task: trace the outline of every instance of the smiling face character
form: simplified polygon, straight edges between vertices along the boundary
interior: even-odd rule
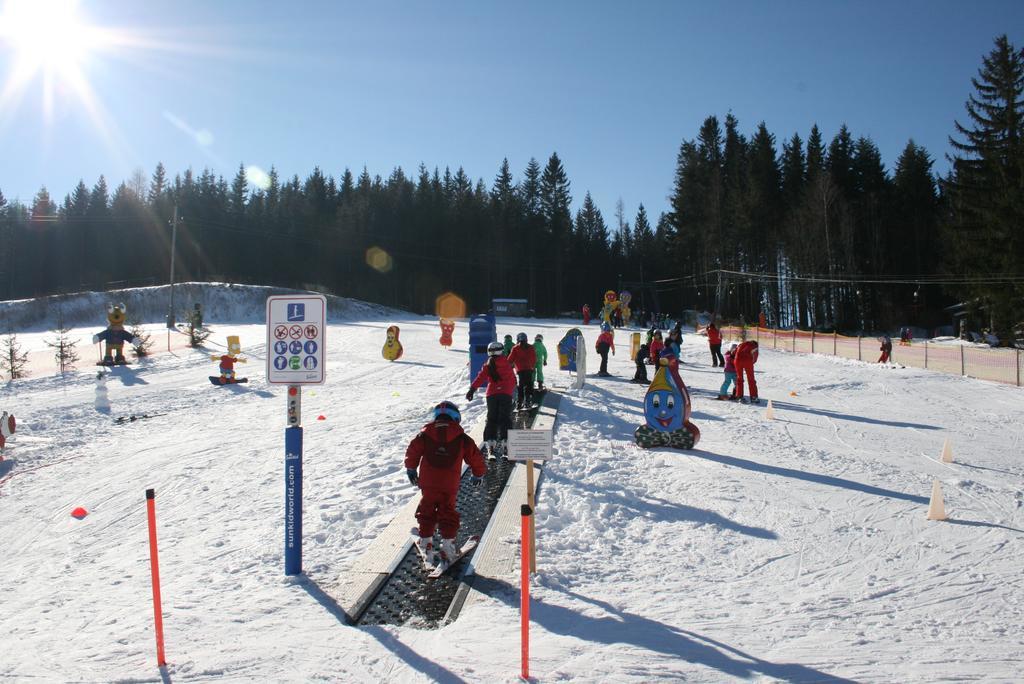
[[[234,357],[241,353],[240,341],[238,336],[227,336],[227,349],[230,356]]]
[[[113,327],[119,327],[123,325],[126,317],[126,309],[124,303],[118,305],[110,304],[108,306],[108,323]]]
[[[673,431],[682,428],[684,423],[685,403],[684,398],[679,390],[670,384],[666,368],[662,367],[657,371],[645,397],[645,402],[644,406],[647,425],[658,431]]]

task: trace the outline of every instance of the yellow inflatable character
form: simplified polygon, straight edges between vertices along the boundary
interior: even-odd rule
[[[386,336],[386,341],[382,350],[382,356],[389,361],[394,361],[402,357],[403,352],[403,348],[399,340],[400,328],[395,325],[387,327]]]

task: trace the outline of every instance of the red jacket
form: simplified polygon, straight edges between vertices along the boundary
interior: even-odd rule
[[[465,434],[461,426],[456,422],[445,419],[440,419],[425,426],[419,434],[412,440],[407,449],[405,463],[406,469],[419,469],[419,485],[421,489],[435,489],[450,493],[458,492],[463,462],[468,463],[474,476],[482,477],[487,470],[482,454],[472,438]]]
[[[661,350],[664,348],[664,343],[656,338],[651,341],[649,349],[651,362],[656,365],[657,365]]]
[[[714,324],[710,324],[706,329],[708,340],[710,345],[717,345],[722,343],[722,337],[720,332]]]
[[[735,362],[736,366],[743,365],[753,366],[757,361],[758,357],[758,349],[753,341],[747,341],[740,344],[737,349],[735,357]]]
[[[535,368],[536,364],[536,352],[533,346],[528,343],[517,343],[513,348],[508,357],[509,363],[513,365],[516,371],[531,370]]]
[[[471,384],[472,390],[487,384],[486,397],[500,394],[515,395],[517,384],[515,375],[507,357],[502,356],[490,357]],[[491,380],[490,369],[490,364],[493,359],[499,377],[497,381]]]
[[[600,334],[595,344],[595,348],[600,354],[600,346],[602,343],[607,344],[613,353],[615,349],[613,332],[605,331]]]

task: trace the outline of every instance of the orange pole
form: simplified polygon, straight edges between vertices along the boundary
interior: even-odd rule
[[[530,519],[532,515],[532,508],[527,505],[521,505],[522,527],[521,558],[521,659],[521,677],[525,680],[529,679],[529,592],[530,558],[529,548],[530,538]]]
[[[155,492],[152,488],[145,491],[146,492],[152,580],[154,613],[158,667],[166,666],[163,631],[160,588],[155,513]]]

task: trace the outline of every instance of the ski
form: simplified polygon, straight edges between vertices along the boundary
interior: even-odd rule
[[[475,549],[479,542],[479,536],[474,535],[465,542],[454,559],[447,560],[441,557],[439,563],[428,575],[428,579],[436,579],[440,577],[463,558]]]
[[[141,414],[134,414],[125,416],[121,416],[114,419],[114,423],[118,425],[134,422],[140,420],[161,415],[165,415],[161,413],[145,413]]]
[[[229,379],[218,376],[208,376],[211,383],[216,386],[247,383],[248,378]]]
[[[413,546],[416,550],[420,557],[425,571],[429,573],[433,572],[435,569],[434,559],[438,555],[433,550],[431,553],[432,557],[430,559],[423,551],[418,544],[419,538],[418,528],[413,528],[412,531]]]

